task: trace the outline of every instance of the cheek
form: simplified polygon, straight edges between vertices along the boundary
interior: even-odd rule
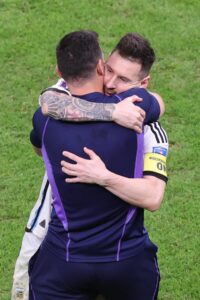
[[[120,93],[125,91],[129,88],[127,88],[127,84],[120,82],[119,81],[116,85],[116,88],[115,89],[117,93]]]

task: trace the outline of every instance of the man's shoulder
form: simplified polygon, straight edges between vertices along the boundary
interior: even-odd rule
[[[43,118],[44,116],[42,113],[41,107],[38,107],[35,111],[33,115],[33,118]]]
[[[161,154],[167,157],[169,145],[167,133],[166,132],[159,122],[154,122],[144,126],[144,143],[145,151],[151,153],[156,153]]]
[[[151,98],[155,99],[156,98],[145,89],[146,88],[135,87],[121,93],[120,93],[116,95],[122,99],[122,100],[127,97],[135,95],[140,97],[143,98],[145,97],[145,99],[153,99]]]
[[[133,88],[126,91],[122,93],[118,94],[118,97],[122,98],[120,99],[122,100],[126,98],[127,97],[134,96],[134,95],[139,97],[143,100],[139,102],[135,102],[133,103],[143,109],[146,113],[146,116],[144,122],[145,124],[150,122],[157,121],[159,117],[160,113],[160,107],[158,102],[156,98],[149,92],[146,89],[138,87],[137,88]]]
[[[42,127],[48,118],[48,116],[43,115],[41,108],[42,107],[38,107],[34,113],[33,116],[33,125],[38,127],[40,124]]]
[[[104,94],[100,92],[94,92],[92,93],[91,93],[84,95],[79,96],[81,99],[86,100],[90,102],[99,103],[106,103],[104,104],[111,103],[115,103],[119,102],[118,97],[117,99],[116,95],[109,96]],[[77,95],[72,95],[75,97],[77,97]]]

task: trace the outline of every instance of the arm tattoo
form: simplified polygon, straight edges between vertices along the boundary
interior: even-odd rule
[[[40,103],[42,107],[42,112],[46,115],[53,117],[54,119],[58,119],[68,121],[112,121],[112,116],[115,109],[115,104],[95,103],[91,102],[61,93],[53,91],[45,91],[40,97]]]

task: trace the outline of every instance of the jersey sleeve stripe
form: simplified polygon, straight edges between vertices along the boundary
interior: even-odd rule
[[[162,143],[164,143],[164,138],[162,134],[162,131],[160,130],[160,126],[158,122],[156,122],[155,124],[154,122],[155,129],[160,137]]]
[[[166,143],[168,143],[168,139],[167,135],[165,131],[162,127],[159,122],[158,122],[161,132],[162,132]]]
[[[153,123],[148,125],[150,126],[150,128],[156,139],[156,142],[159,143],[160,143],[159,137],[153,125]]]
[[[149,124],[150,128],[156,139],[157,143],[168,143],[167,135],[166,134],[158,122],[154,122],[154,123]]]

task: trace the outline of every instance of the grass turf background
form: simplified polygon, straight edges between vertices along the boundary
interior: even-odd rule
[[[166,112],[162,122],[169,135],[170,145],[170,153],[168,163],[169,180],[165,199],[160,210],[153,214],[146,212],[146,225],[153,241],[159,245],[159,262],[162,278],[159,296],[159,300],[180,300],[200,299],[199,283],[200,271],[200,262],[199,255],[200,249],[199,232],[200,224],[199,187],[200,177],[199,172],[200,160],[199,156],[200,142],[199,126],[200,122],[199,85],[200,74],[199,61],[200,20],[199,16],[200,2],[196,0],[168,1],[161,0],[139,1],[134,0],[114,1],[74,0],[60,1],[34,0],[30,1],[16,0],[0,1],[0,74],[1,78],[0,87],[0,230],[0,300],[9,300],[14,265],[19,249],[21,240],[29,213],[38,195],[43,172],[42,160],[35,156],[29,142],[29,136],[32,115],[38,104],[37,99],[41,90],[57,80],[54,74],[55,62],[55,46],[60,38],[67,32],[82,29],[93,29],[99,33],[102,47],[106,55],[111,50],[121,36],[127,32],[134,31],[146,36],[151,42],[156,51],[157,61],[152,71],[151,90],[159,92],[166,101]]]

